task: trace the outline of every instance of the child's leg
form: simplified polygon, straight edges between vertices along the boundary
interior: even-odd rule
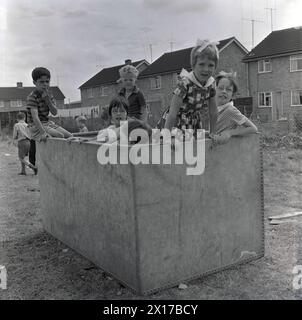
[[[36,175],[37,173],[37,168],[33,165],[24,159],[28,155],[30,147],[30,141],[26,139],[18,142],[18,151],[19,159],[21,162],[22,169],[21,174],[26,174],[25,167],[26,166],[30,167],[33,170]]]
[[[56,129],[47,127],[45,126],[44,128],[47,133],[52,137],[59,138],[64,138],[64,134],[60,132]]]
[[[35,140],[31,139],[30,141],[29,158],[29,162],[33,165],[35,166],[36,158],[36,145]]]
[[[37,168],[26,160],[25,159],[26,158],[20,159],[22,166],[22,171],[24,167],[24,173],[25,171],[25,166],[27,166],[33,170],[36,175],[37,173]]]
[[[21,160],[20,158],[21,164],[21,173],[20,171],[19,175],[26,175],[25,165]]]
[[[51,135],[52,137],[63,138],[67,138],[72,137],[72,134],[63,128],[59,126],[52,122],[48,122],[48,123],[44,125],[44,127],[47,133]]]
[[[72,135],[70,132],[59,126],[55,129],[64,135],[64,138],[68,138],[73,136]]]

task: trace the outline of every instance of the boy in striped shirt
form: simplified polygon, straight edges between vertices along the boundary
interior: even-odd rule
[[[38,141],[38,142],[43,141],[45,142],[48,136],[59,138],[68,138],[72,137],[72,134],[63,128],[57,125],[52,121],[49,120],[48,116],[49,112],[54,115],[58,114],[55,101],[53,96],[49,88],[50,80],[51,76],[49,70],[42,67],[37,67],[32,72],[32,76],[33,82],[36,88],[27,98],[27,119],[32,139]]]

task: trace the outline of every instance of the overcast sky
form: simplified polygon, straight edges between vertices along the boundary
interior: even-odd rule
[[[66,98],[65,102],[79,100],[81,95],[78,87],[103,68],[123,64],[125,59],[139,60],[146,59],[151,63],[150,44],[152,44],[153,61],[164,53],[171,50],[171,41],[173,51],[193,46],[197,38],[203,39],[220,40],[234,36],[250,51],[252,44],[252,33],[251,22],[243,19],[254,19],[260,21],[255,23],[255,46],[271,32],[271,12],[265,8],[277,8],[273,12],[273,26],[274,30],[298,26],[302,24],[302,0],[154,0],[0,0],[0,86],[15,86],[19,80],[26,86],[32,85],[30,74],[32,69],[37,66],[44,66],[50,69],[52,76],[52,85],[59,85]]]

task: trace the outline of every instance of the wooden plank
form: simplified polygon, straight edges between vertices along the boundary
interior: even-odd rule
[[[295,217],[302,215],[302,211],[298,212],[295,212],[283,214],[275,216],[271,216],[267,218],[270,220],[273,220],[278,219],[276,220],[280,219],[284,219],[288,218]]]

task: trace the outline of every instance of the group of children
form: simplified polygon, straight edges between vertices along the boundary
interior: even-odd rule
[[[257,132],[257,127],[234,106],[232,101],[238,89],[235,73],[220,72],[216,78],[213,77],[219,61],[219,53],[216,43],[212,43],[207,40],[198,40],[196,46],[192,49],[190,59],[192,71],[188,72],[184,68],[180,74],[178,83],[174,91],[170,106],[159,123],[165,128],[171,130],[175,128],[182,130],[191,129],[195,132],[199,129],[206,129],[210,134],[210,138],[216,143],[225,143],[233,136],[239,136]],[[54,98],[49,88],[51,73],[45,68],[40,67],[33,69],[32,78],[36,88],[27,98],[27,125],[24,120],[26,115],[20,115],[14,129],[14,140],[18,140],[19,157],[22,165],[21,174],[25,174],[25,166],[29,167],[36,173],[37,167],[26,161],[25,156],[29,153],[31,139],[40,142],[46,141],[47,137],[65,138],[70,140],[75,139],[71,133],[49,120],[49,113],[56,115],[57,111]],[[147,123],[147,111],[145,99],[143,94],[136,85],[138,71],[133,65],[126,65],[119,70],[122,87],[117,96],[113,98],[109,106],[109,115],[112,123],[108,128],[100,131],[97,137],[98,142],[113,142],[121,138],[121,134],[129,135],[131,131],[137,128],[145,129],[150,135],[152,129]],[[81,116],[76,119],[80,132],[87,132],[86,121],[85,117]],[[123,129],[128,127],[128,133]],[[121,128],[121,121],[124,121]]]

